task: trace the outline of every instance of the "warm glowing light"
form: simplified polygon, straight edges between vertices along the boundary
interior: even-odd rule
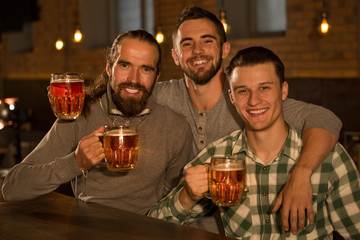
[[[6,103],[9,105],[15,105],[15,101],[16,103],[19,99],[17,97],[14,97],[10,98],[5,98],[4,101]],[[0,99],[0,103],[1,105],[1,101]]]
[[[78,43],[79,42],[82,40],[82,34],[80,30],[81,29],[76,29],[75,33],[74,34],[74,42]]]
[[[230,29],[230,28],[226,20],[226,12],[225,10],[221,10],[220,13],[220,20],[223,25],[225,33],[228,34]]]
[[[227,24],[225,19],[220,21],[222,22],[225,32],[226,33],[228,33],[228,24]]]
[[[164,37],[163,33],[159,30],[156,35],[155,37],[157,41],[159,44],[163,43],[164,39]]]
[[[329,29],[329,25],[326,19],[323,19],[321,23],[320,28],[321,33],[325,34],[328,33]]]
[[[320,25],[319,28],[320,33],[324,35],[328,33],[330,29],[330,26],[328,22],[328,16],[326,11],[323,11],[322,14],[322,20]]]
[[[64,44],[62,40],[60,39],[58,39],[55,44],[56,49],[60,51],[60,49],[61,51],[64,46]]]

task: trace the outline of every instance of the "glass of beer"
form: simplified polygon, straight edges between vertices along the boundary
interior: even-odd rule
[[[50,92],[49,97],[51,105],[52,110],[56,117],[60,119],[68,120],[72,120],[77,118],[80,114],[83,108],[84,103],[85,93],[84,81],[81,73],[53,73],[51,76]]]
[[[227,157],[212,157],[209,167],[209,189],[210,197],[216,206],[227,207],[234,206],[240,203],[242,197],[244,192],[245,186],[245,179],[246,175],[245,164],[245,158]]]
[[[112,171],[123,172],[132,170],[136,164],[138,155],[139,139],[136,126],[117,126],[111,127],[105,126],[103,137],[103,144],[105,155],[105,162],[106,160],[108,170]]]

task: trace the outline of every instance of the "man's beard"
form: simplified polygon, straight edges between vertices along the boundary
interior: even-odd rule
[[[221,66],[221,58],[219,57],[215,63],[215,65],[211,65],[210,69],[204,72],[202,71],[198,71],[196,72],[190,69],[185,66],[181,65],[181,67],[187,77],[188,77],[196,84],[200,85],[204,85],[210,81],[215,75],[219,70]],[[188,63],[194,59],[195,58],[192,58],[187,61]],[[200,56],[200,58],[208,58],[205,56]]]
[[[142,112],[145,108],[147,103],[147,101],[151,95],[155,85],[155,81],[154,83],[151,87],[150,91],[149,91],[142,85],[138,83],[125,82],[123,83],[119,83],[116,88],[116,91],[112,90],[112,97],[113,101],[116,106],[121,112],[125,117],[130,117],[135,116]],[[122,89],[126,88],[127,87],[134,87],[138,89],[138,90],[142,92],[142,95],[140,99],[136,99],[131,97],[122,97],[121,94]]]

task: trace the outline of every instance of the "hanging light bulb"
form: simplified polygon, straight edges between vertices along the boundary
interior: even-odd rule
[[[223,25],[226,35],[227,33],[228,35],[229,29],[230,31],[229,26],[226,20],[226,12],[225,10],[221,10],[220,13],[220,20]]]
[[[61,51],[64,46],[64,41],[63,43],[62,39],[59,38],[59,40],[58,38],[55,44],[55,48],[60,51],[60,49]]]
[[[73,38],[74,42],[78,43],[81,42],[82,38],[82,34],[80,30],[80,27],[77,27],[75,32],[74,35],[74,40]]]
[[[155,37],[157,41],[159,44],[163,43],[164,39],[164,35],[163,34],[160,27],[159,27]]]
[[[330,26],[327,19],[328,18],[327,13],[328,12],[324,11],[322,13],[322,19],[319,30],[320,30],[320,33],[324,35],[328,33],[330,28]]]

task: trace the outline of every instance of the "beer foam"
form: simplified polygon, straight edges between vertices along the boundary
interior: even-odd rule
[[[52,83],[58,83],[73,82],[83,82],[83,80],[81,79],[69,79],[63,78],[65,79],[57,79],[52,81]]]
[[[210,167],[210,170],[217,171],[234,171],[245,170],[245,168],[242,163],[237,163],[231,164],[231,167],[229,167],[227,163],[221,163],[223,164],[219,164],[215,166]]]
[[[110,130],[110,131],[105,133],[106,136],[121,136],[119,135],[128,136],[134,136],[139,135],[133,131],[129,130],[125,130],[117,129],[115,130]]]

